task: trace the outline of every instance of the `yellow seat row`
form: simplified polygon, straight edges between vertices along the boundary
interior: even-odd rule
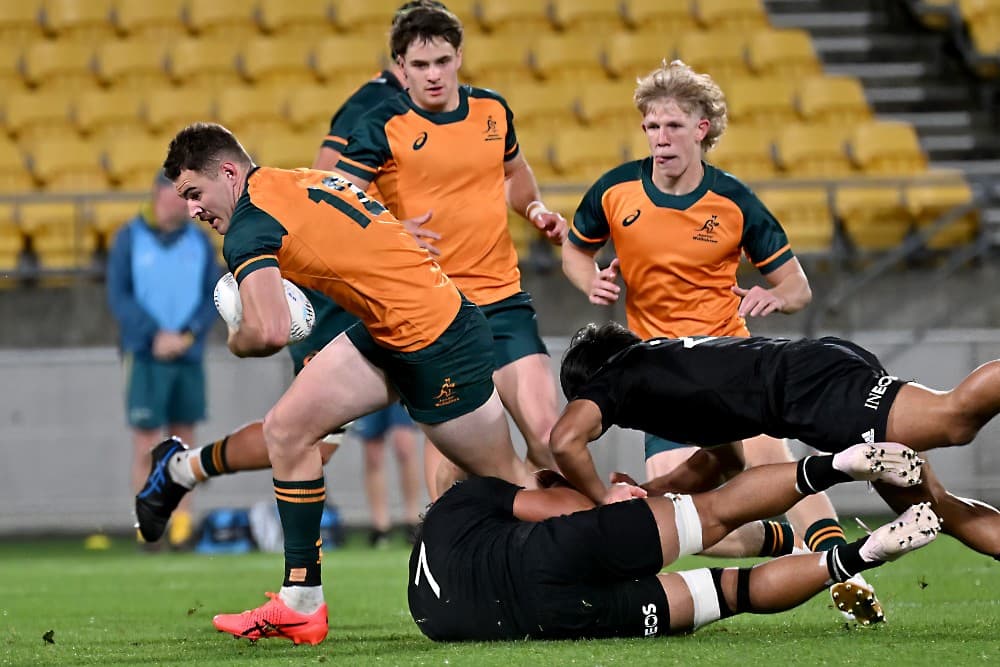
[[[172,85],[230,85],[243,82],[253,85],[278,86],[362,80],[382,68],[387,60],[385,41],[357,35],[332,35],[311,40],[295,36],[259,36],[244,40],[187,37],[163,43],[135,38],[94,43],[69,40],[43,40],[24,45],[0,41],[0,81],[12,90],[33,89],[85,90],[98,87],[146,90]],[[531,81],[568,82],[583,86],[608,78],[632,80],[658,66],[661,61],[679,57],[696,69],[724,81],[751,76],[798,78],[822,71],[809,36],[805,31],[764,29],[746,32],[688,32],[675,38],[645,33],[611,32],[596,38],[580,32],[551,35],[484,36],[471,39],[464,49],[463,76],[475,84],[505,90],[512,83]]]
[[[0,4],[0,40],[22,44],[43,37],[75,37],[96,41],[118,36],[138,36],[143,39],[172,39],[188,34],[219,38],[245,39],[259,33],[304,36],[319,36],[335,31],[384,39],[400,0],[295,0],[213,0],[209,2],[191,0],[22,0]],[[453,0],[446,5],[461,18],[468,32],[518,33],[573,32],[604,35],[611,27],[662,34],[676,34],[700,28],[750,29],[769,25],[768,17],[762,0],[694,0],[685,3],[654,0],[625,0],[621,3],[604,0]]]

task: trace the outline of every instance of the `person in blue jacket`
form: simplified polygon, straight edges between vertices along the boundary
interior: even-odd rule
[[[109,252],[107,271],[107,290],[110,309],[119,325],[119,343],[124,366],[126,419],[131,430],[133,449],[131,480],[134,491],[141,490],[150,466],[150,449],[163,439],[163,431],[189,442],[194,439],[194,425],[206,417],[204,350],[206,337],[217,318],[213,300],[214,285],[221,274],[215,251],[205,232],[190,221],[185,200],[178,196],[170,181],[160,171],[153,182],[152,201],[118,231]],[[179,548],[189,542],[193,532],[190,509],[182,505],[173,517],[168,538],[170,545]]]

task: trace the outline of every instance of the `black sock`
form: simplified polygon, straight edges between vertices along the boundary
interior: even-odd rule
[[[851,543],[835,547],[827,552],[827,565],[831,580],[838,582],[843,582],[862,571],[874,568],[882,565],[884,561],[867,562],[860,556],[860,549],[867,540],[867,536]]]
[[[807,528],[803,538],[806,548],[814,552],[827,551],[837,546],[843,546],[847,544],[843,529],[835,519],[824,518],[816,521]]]
[[[226,449],[228,442],[229,436],[226,437],[202,448],[200,452],[200,460],[202,469],[208,477],[218,476],[232,472],[228,467],[226,460]]]
[[[794,546],[794,533],[792,528],[787,522],[771,521],[760,521],[763,526],[764,535],[762,547],[759,556],[774,557],[790,554]]]
[[[842,482],[854,481],[852,477],[833,468],[833,455],[818,455],[814,456],[808,456],[798,462],[796,473],[796,490],[806,495],[818,493]]]

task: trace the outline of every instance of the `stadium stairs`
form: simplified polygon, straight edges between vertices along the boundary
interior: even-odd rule
[[[982,296],[981,285],[990,262],[980,262],[969,271],[968,259],[995,256],[1000,246],[1000,117],[997,102],[998,80],[979,79],[966,64],[953,35],[922,26],[905,0],[764,0],[774,27],[808,29],[827,73],[853,75],[861,80],[868,100],[880,120],[901,120],[914,125],[932,168],[959,170],[964,174],[981,206],[984,236],[976,247],[957,254],[942,266],[929,271],[908,271],[906,280],[885,280],[892,257],[884,263],[885,273],[872,272],[868,281],[839,282],[825,302],[813,305],[815,320],[805,327],[810,334],[829,326],[842,330],[895,321],[911,323],[916,338],[929,329],[944,326],[990,326],[983,316],[997,310],[997,305],[957,296],[966,290]],[[863,306],[851,301],[864,289]],[[880,297],[880,283],[893,284]],[[929,302],[936,313],[921,314]],[[901,298],[901,289],[914,298]]]

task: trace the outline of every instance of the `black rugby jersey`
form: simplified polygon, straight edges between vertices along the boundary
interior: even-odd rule
[[[523,585],[520,560],[521,546],[535,524],[520,521],[513,514],[514,497],[521,488],[503,480],[489,477],[473,477],[454,485],[434,503],[428,511],[409,561],[408,599],[411,615],[423,633],[433,640],[522,638],[528,634],[526,606],[520,603]]]
[[[755,337],[689,337],[677,339],[656,338],[635,345],[617,354],[585,385],[575,398],[591,400],[601,409],[604,432],[613,425],[635,429],[677,442],[709,446],[721,444],[765,433],[780,437],[788,437],[779,415],[786,351],[801,348],[806,341]]]

